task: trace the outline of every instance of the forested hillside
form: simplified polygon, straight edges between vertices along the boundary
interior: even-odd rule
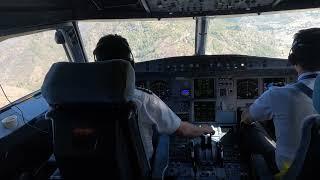
[[[62,46],[55,43],[54,36],[55,30],[43,32],[30,35],[22,36],[6,40],[0,43],[0,83],[11,101],[13,101],[34,91],[39,89],[43,81],[43,79],[48,70],[53,63],[59,61],[67,61],[66,55]],[[8,103],[3,94],[0,90],[0,108],[4,105]]]
[[[314,27],[320,27],[320,15],[319,10],[314,10],[316,11],[302,12],[282,13],[278,14],[254,16],[235,18],[222,19],[218,18],[210,21],[208,36],[209,40],[208,41],[207,50],[208,54],[239,54],[260,56],[284,58],[287,58],[292,42],[295,33],[302,29]]]
[[[121,22],[117,21],[111,22],[80,22],[79,25],[86,49],[86,53],[91,60],[93,59],[92,53],[100,37],[109,34],[117,34],[126,38],[130,45],[136,60],[149,60],[163,57],[185,55],[192,55],[194,51],[195,21],[191,19],[187,20],[152,21],[129,21]]]

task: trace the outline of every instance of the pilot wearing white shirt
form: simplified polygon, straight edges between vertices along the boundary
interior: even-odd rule
[[[146,156],[151,160],[153,153],[153,147],[152,140],[154,127],[161,134],[171,134],[175,133],[182,136],[189,137],[196,137],[208,133],[214,133],[213,129],[209,126],[205,126],[199,127],[187,122],[183,122],[162,100],[149,90],[137,88],[133,97],[132,96],[132,100],[136,103],[138,111],[138,120],[144,148],[146,152]],[[118,35],[106,35],[100,39],[93,53],[96,61],[104,61],[108,60],[119,59],[128,60],[134,68],[134,62],[132,53],[128,43],[126,39]]]
[[[312,101],[312,94],[315,80],[318,74],[320,74],[320,54],[319,50],[320,46],[320,28],[313,28],[311,29],[301,30],[294,36],[294,40],[288,60],[295,68],[299,76],[295,83],[282,87],[274,87],[261,95],[247,110],[242,113],[242,123],[248,125],[243,128],[244,132],[244,141],[247,145],[249,150],[253,153],[261,153],[274,174],[286,167],[290,166],[296,155],[296,151],[300,141],[304,117],[316,113]],[[275,131],[276,143],[259,122],[267,120],[273,120]]]

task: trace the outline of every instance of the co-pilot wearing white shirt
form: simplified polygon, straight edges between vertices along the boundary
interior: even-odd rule
[[[153,153],[152,139],[153,133],[153,126],[161,134],[171,134],[175,133],[178,135],[188,137],[196,137],[208,133],[214,133],[213,129],[209,126],[205,126],[199,127],[187,122],[183,122],[163,101],[152,92],[136,89],[133,97],[131,97],[133,101],[137,104],[139,125],[142,138],[147,157],[150,159]],[[132,53],[129,45],[126,39],[118,35],[106,35],[99,40],[93,53],[96,61],[104,61],[116,59],[121,59],[129,61],[134,68],[134,61]]]
[[[320,46],[320,28],[313,28],[299,31],[294,37],[294,40],[288,60],[295,68],[299,76],[297,82],[283,87],[275,87],[265,92],[245,111],[242,114],[241,122],[248,125],[243,129],[244,133],[244,141],[250,151],[254,153],[259,153],[263,155],[273,173],[276,173],[289,165],[290,166],[295,157],[300,140],[303,123],[303,119],[307,116],[316,113],[312,103],[311,97],[314,86],[314,82],[317,75],[320,74],[320,54],[319,50]],[[259,122],[268,120],[272,119],[275,129],[276,143]]]

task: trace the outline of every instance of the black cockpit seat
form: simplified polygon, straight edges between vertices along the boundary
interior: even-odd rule
[[[112,60],[114,61],[89,63],[69,63],[65,62],[55,63],[51,68],[47,74],[41,90],[44,98],[47,100],[51,108],[47,115],[52,121],[54,152],[58,167],[63,179],[127,179],[148,179],[150,172],[150,166],[146,157],[141,139],[137,119],[137,110],[135,104],[129,100],[135,89],[135,73],[129,62],[121,60]]]
[[[320,165],[319,167],[320,161],[320,114],[316,114],[310,116],[305,119],[302,131],[302,135],[299,147],[296,153],[296,157],[292,164],[285,175],[283,179],[287,180],[298,179],[320,179]],[[318,76],[315,82],[314,90],[313,95],[313,102],[314,106],[318,113],[320,113],[320,77]]]

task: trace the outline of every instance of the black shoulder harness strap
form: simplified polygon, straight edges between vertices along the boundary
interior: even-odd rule
[[[140,90],[149,94],[153,94],[153,92],[151,90],[140,87],[136,87],[136,89]]]
[[[310,98],[312,99],[313,95],[313,90],[311,89],[303,83],[301,82],[297,82],[299,83],[294,84],[295,87],[305,94]]]

